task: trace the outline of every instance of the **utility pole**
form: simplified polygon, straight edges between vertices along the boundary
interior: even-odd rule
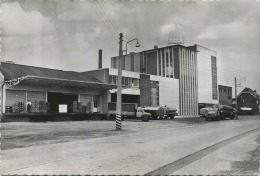
[[[118,68],[118,72],[117,89],[117,96],[116,113],[116,130],[121,130],[121,122],[122,106],[122,74],[121,61],[123,53],[122,47],[123,39],[123,34],[121,33],[118,35],[120,36],[119,41],[119,51]]]
[[[237,97],[237,81],[235,76],[235,96],[236,108],[237,112],[238,110]]]

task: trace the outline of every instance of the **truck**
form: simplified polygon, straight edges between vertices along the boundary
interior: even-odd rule
[[[145,111],[142,107],[137,107],[139,106],[135,103],[122,103],[122,120],[126,118],[134,119],[138,119],[147,122],[151,119],[151,114]],[[108,102],[108,113],[107,115],[109,119],[117,117],[116,116],[116,103],[114,102]]]
[[[231,106],[223,105],[213,105],[212,108],[209,108],[208,111],[207,115],[206,113],[205,120],[208,121],[209,119],[214,120],[218,120],[216,121],[222,120],[228,118],[233,119],[237,119],[237,113],[236,109]]]
[[[168,107],[165,106],[165,107],[156,106],[158,107],[145,107],[143,108],[145,112],[147,112],[151,114],[152,119],[167,119],[169,117],[172,119],[176,116],[177,112],[176,114],[177,109]]]
[[[211,108],[212,107],[204,107],[206,108],[201,108],[200,111],[200,116],[201,118],[205,118],[207,116],[208,112]]]

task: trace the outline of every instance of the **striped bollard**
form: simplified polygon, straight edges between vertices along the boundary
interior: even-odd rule
[[[118,114],[117,112],[116,117],[116,130],[121,130],[121,114]]]

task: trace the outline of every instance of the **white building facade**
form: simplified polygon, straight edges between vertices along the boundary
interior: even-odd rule
[[[195,45],[191,46],[173,45],[168,47],[157,48],[137,53],[131,53],[122,57],[122,82],[124,86],[129,86],[129,81],[132,88],[124,89],[122,93],[126,95],[138,95],[138,104],[141,106],[166,106],[176,108],[181,116],[197,116],[202,103],[203,107],[218,103],[217,72],[217,54],[216,52],[201,46]],[[111,57],[111,68],[108,72],[109,82],[105,82],[116,84],[117,69],[119,57]],[[92,75],[98,75],[95,70]]]

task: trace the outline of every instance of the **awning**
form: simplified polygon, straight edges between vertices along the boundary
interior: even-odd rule
[[[92,82],[76,80],[63,79],[57,78],[55,78],[41,77],[28,75],[23,77],[11,80],[5,81],[5,82],[9,87],[14,85],[21,84],[43,86],[53,86],[57,88],[72,88],[79,89],[98,90],[107,90],[116,88],[117,86],[113,84],[100,83],[96,82]]]

